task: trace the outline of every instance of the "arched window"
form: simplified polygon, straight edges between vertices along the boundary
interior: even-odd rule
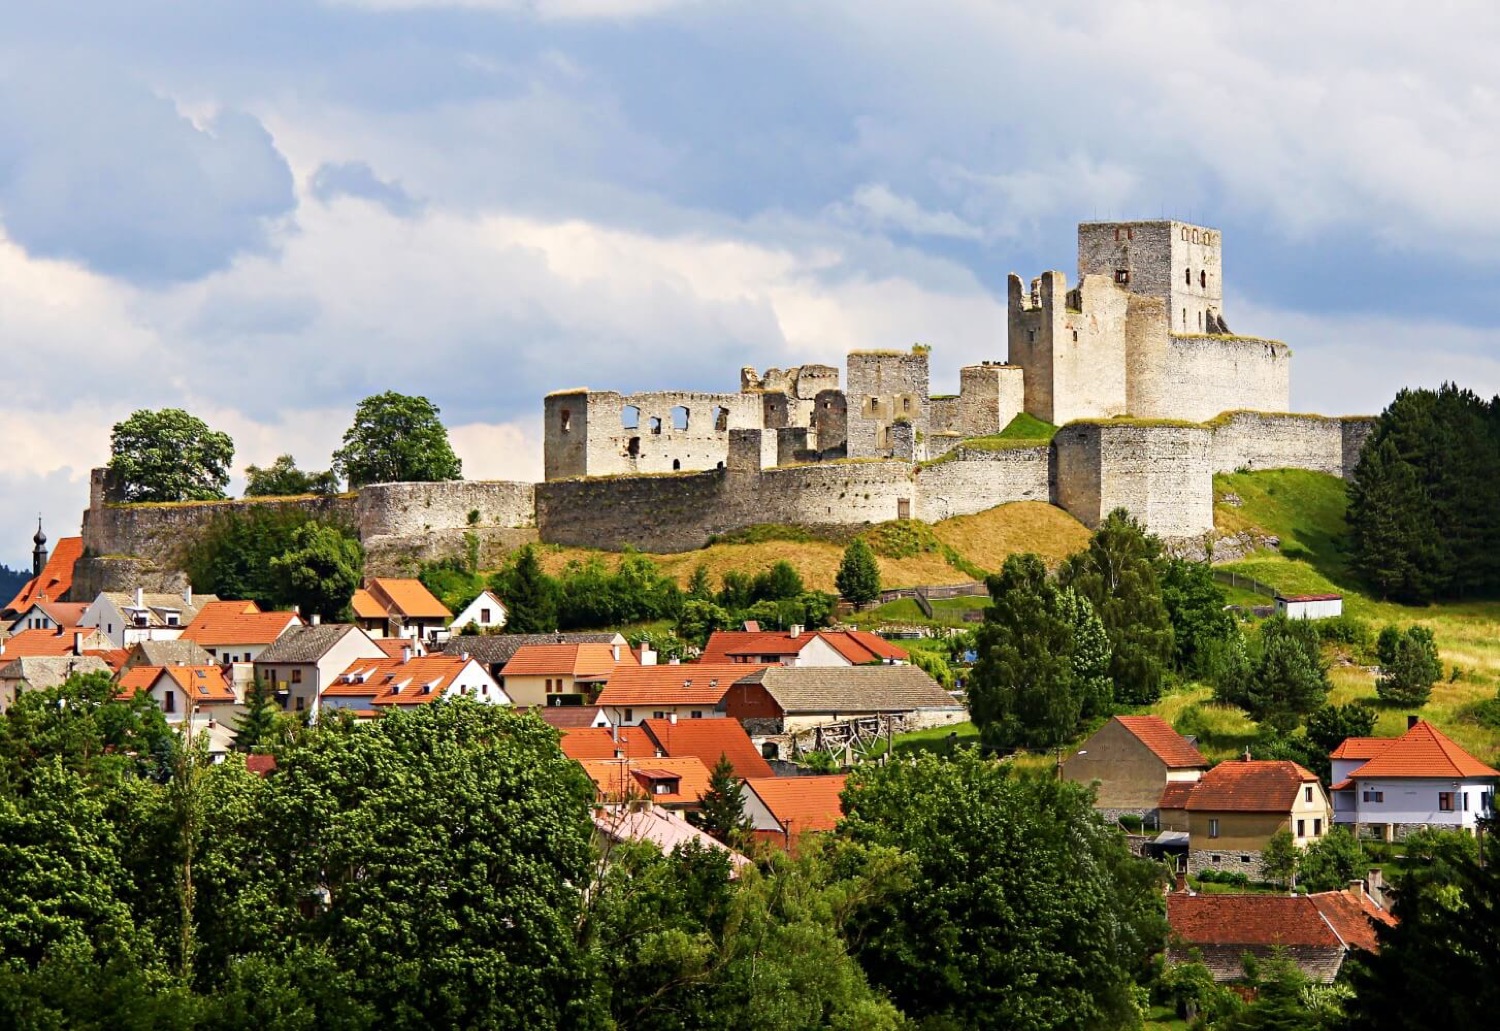
[[[648,426],[651,433],[655,435],[660,435],[662,431],[662,420],[658,417],[651,417],[648,421]]]
[[[622,428],[632,430],[639,428],[640,412],[640,407],[633,405],[626,405],[622,407],[621,420]]]
[[[680,459],[674,459],[672,465],[674,471],[679,471],[681,468],[681,463]]]
[[[674,406],[671,411],[672,424],[675,430],[682,431],[688,429],[689,423],[689,409],[684,406]]]

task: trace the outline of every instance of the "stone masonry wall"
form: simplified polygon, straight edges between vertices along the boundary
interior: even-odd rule
[[[1203,423],[1226,411],[1243,410],[1284,413],[1289,408],[1291,352],[1285,343],[1246,337],[1165,335],[1154,327],[1151,332],[1131,333],[1133,345],[1126,356],[1131,416],[1144,419],[1177,419]]]
[[[1375,419],[1371,417],[1361,417],[1352,416],[1341,419],[1343,435],[1342,445],[1343,459],[1343,475],[1346,480],[1353,481],[1363,446],[1375,428]]]
[[[1312,415],[1277,414],[1254,412],[1233,412],[1216,421],[1213,434],[1212,469],[1213,473],[1227,473],[1236,471],[1290,468],[1305,469],[1337,475],[1344,475],[1344,425],[1341,420]]]
[[[899,418],[905,418],[924,438],[930,431],[929,359],[926,352],[856,351],[848,354],[846,382],[847,414],[847,455],[852,458],[888,458],[891,450],[886,431]]]
[[[952,516],[974,514],[1002,504],[1025,500],[1046,502],[1050,500],[1049,479],[1051,466],[1048,446],[990,451],[972,449],[959,445],[953,457],[921,467],[917,473],[918,499],[916,517],[933,523]]]
[[[401,535],[446,528],[479,527],[523,528],[535,526],[535,486],[530,483],[507,481],[448,481],[431,483],[405,483],[370,485],[358,493],[358,525],[362,536]]]
[[[1168,424],[1085,422],[1068,425],[1059,431],[1053,441],[1056,468],[1054,501],[1090,528],[1096,528],[1113,509],[1124,506],[1150,531],[1170,540],[1196,537],[1212,530],[1211,430],[1206,427]]]

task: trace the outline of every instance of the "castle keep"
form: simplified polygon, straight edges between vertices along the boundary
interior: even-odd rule
[[[1222,235],[1215,229],[1166,220],[1080,224],[1076,284],[1054,270],[1029,281],[1008,277],[1007,357],[962,368],[956,397],[930,394],[928,348],[849,353],[842,388],[836,367],[812,364],[786,370],[741,370],[739,391],[618,393],[580,388],[550,393],[543,402],[545,483],[536,484],[464,482],[367,486],[344,515],[359,526],[375,572],[391,571],[403,562],[460,553],[476,535],[488,557],[527,539],[577,546],[669,552],[701,548],[711,536],[762,522],[845,528],[905,517],[933,521],[1026,499],[1059,505],[1092,529],[1120,505],[1168,541],[1198,542],[1213,529],[1213,474],[1241,469],[1302,468],[1343,476],[1352,472],[1372,420],[1288,414],[1291,353],[1285,343],[1231,334],[1223,309]],[[170,570],[199,512],[111,504],[96,490],[83,526],[88,555],[142,558],[122,570],[140,584],[145,569]],[[1050,440],[1010,440],[998,436],[1022,413],[1058,428]],[[89,586],[114,579],[104,563]]]

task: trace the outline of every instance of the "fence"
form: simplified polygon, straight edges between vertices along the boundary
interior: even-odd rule
[[[1277,589],[1252,577],[1226,570],[1213,570],[1213,577],[1216,582],[1223,583],[1235,588],[1263,595],[1274,599],[1279,593]]]

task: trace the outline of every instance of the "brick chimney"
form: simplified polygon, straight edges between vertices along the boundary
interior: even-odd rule
[[[1365,892],[1365,886],[1363,880],[1359,879],[1353,879],[1348,882],[1348,892],[1357,899],[1363,899]]]

